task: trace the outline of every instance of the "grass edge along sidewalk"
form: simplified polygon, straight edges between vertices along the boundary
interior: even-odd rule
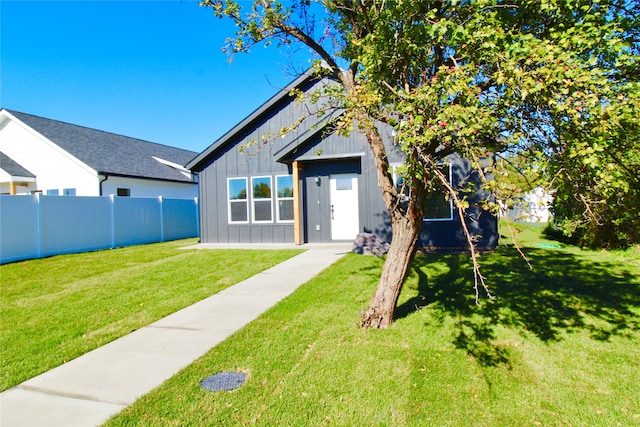
[[[3,367],[1,390],[5,390],[41,373],[51,369],[211,295],[302,252],[301,250],[239,250],[209,251],[179,250],[179,248],[196,243],[194,239],[175,241],[79,254],[54,256],[50,258],[17,262],[0,266],[0,276],[2,281],[1,306],[2,329],[0,343]]]
[[[155,388],[281,300],[346,254],[346,250],[317,249],[304,252],[279,264],[183,309],[39,376],[31,379],[1,394],[2,404],[1,425],[23,427],[49,425],[56,426],[97,425]]]
[[[382,260],[350,254],[152,392],[107,422],[106,426],[153,425],[285,425],[414,426],[481,425],[504,426],[558,425],[593,426],[638,425],[640,421],[640,388],[636,370],[640,363],[640,260],[636,249],[623,253],[581,250],[573,247],[539,248],[537,243],[549,243],[530,230],[520,230],[527,240],[525,250],[534,267],[530,270],[513,248],[501,246],[495,253],[482,255],[481,262],[496,298],[475,306],[470,281],[471,267],[467,256],[429,254],[417,257],[400,299],[397,320],[387,331],[367,331],[357,328],[359,310],[364,309],[377,283]],[[202,380],[223,370],[247,373],[247,381],[241,388],[227,392],[210,392],[199,387]]]

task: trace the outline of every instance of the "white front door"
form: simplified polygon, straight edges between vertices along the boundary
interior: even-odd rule
[[[359,232],[358,186],[357,174],[330,175],[331,226],[331,240],[353,240]]]

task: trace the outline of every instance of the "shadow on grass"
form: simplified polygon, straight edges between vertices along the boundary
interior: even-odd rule
[[[471,288],[472,272],[467,254],[426,255],[416,257],[413,267],[418,277],[418,296],[398,307],[395,318],[402,318],[427,305],[438,308],[442,320],[446,315],[458,319],[455,346],[464,349],[484,365],[510,364],[508,347],[496,344],[496,326],[500,325],[514,329],[524,335],[532,334],[545,343],[561,340],[564,334],[587,330],[593,339],[605,341],[614,336],[627,336],[640,327],[637,312],[640,307],[640,280],[623,263],[598,262],[588,260],[565,251],[540,249],[527,249],[527,255],[534,269],[530,269],[512,248],[500,248],[495,253],[484,255],[481,259],[483,273],[488,279],[494,299],[482,299],[480,305],[475,305],[474,292]],[[434,262],[438,264],[440,273],[431,273]]]

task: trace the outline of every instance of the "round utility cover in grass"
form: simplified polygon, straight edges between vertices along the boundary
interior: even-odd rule
[[[246,374],[238,372],[223,372],[204,379],[200,384],[202,388],[211,391],[224,391],[236,389],[244,384],[246,378]]]

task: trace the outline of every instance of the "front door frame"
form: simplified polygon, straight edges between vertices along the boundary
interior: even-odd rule
[[[329,175],[330,200],[330,210],[331,226],[330,233],[332,241],[354,240],[357,235],[360,227],[359,212],[358,181],[358,175],[354,173],[346,174],[333,174]]]
[[[294,239],[297,244],[310,243],[332,243],[331,234],[330,189],[329,176],[343,174],[353,174],[357,176],[360,188],[362,173],[361,156],[350,156],[350,157],[327,159],[300,160],[292,162],[292,172],[295,181],[298,185],[297,190],[294,185],[294,205],[299,216],[297,221],[294,214]],[[296,240],[295,234],[296,230],[300,234]],[[358,200],[358,211],[362,206]],[[299,179],[295,179],[296,173]],[[360,193],[358,198],[363,197]]]

